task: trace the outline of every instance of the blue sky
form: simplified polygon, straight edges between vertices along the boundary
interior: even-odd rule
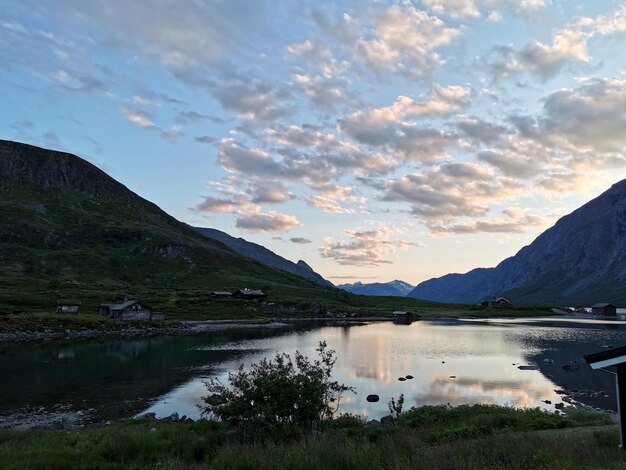
[[[261,244],[292,260],[303,259],[331,281],[385,281],[398,278],[414,284],[434,276],[495,264],[518,251],[557,220],[626,176],[626,4],[617,1],[499,0],[345,1],[341,2],[229,0],[218,1],[0,0],[0,137],[72,152],[90,161],[182,221],[223,230]]]

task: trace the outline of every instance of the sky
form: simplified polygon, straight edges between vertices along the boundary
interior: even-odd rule
[[[626,177],[626,2],[610,0],[424,0],[420,1],[226,0],[0,0],[0,137],[80,155],[178,219],[193,225],[215,228],[263,245],[294,262],[301,258],[331,282],[383,282],[398,278],[413,284],[451,272],[493,266],[512,255],[559,219]]]

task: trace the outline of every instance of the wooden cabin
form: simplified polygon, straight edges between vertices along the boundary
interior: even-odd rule
[[[592,313],[596,315],[612,316],[616,316],[616,306],[610,303],[597,303],[592,306]]]
[[[245,288],[246,289],[242,289],[235,291],[231,296],[238,299],[248,300],[265,299],[267,296],[267,294],[260,290],[249,289]]]
[[[80,313],[80,307],[81,303],[80,300],[74,299],[57,299],[56,303],[57,307],[56,309],[56,313],[65,314],[76,314]]]
[[[233,293],[225,291],[214,291],[210,292],[209,296],[213,298],[229,298],[233,297]]]
[[[116,304],[101,304],[98,310],[98,313],[109,318],[119,320],[149,320],[164,319],[164,315],[154,312],[155,319],[153,316],[153,309],[147,305],[137,300],[125,300],[124,302]]]
[[[392,313],[392,317],[395,318],[403,318],[412,316],[412,312],[408,311],[393,311]]]
[[[491,307],[495,305],[511,305],[511,302],[506,299],[507,298],[501,297],[494,297],[490,300],[482,300],[478,305],[486,307]]]

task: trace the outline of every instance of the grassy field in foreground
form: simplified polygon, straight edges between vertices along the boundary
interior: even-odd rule
[[[357,418],[341,418],[330,423],[323,433],[315,435],[295,434],[253,444],[239,442],[238,435],[224,424],[210,421],[173,423],[153,421],[132,421],[90,430],[54,431],[0,431],[0,468],[15,469],[120,468],[313,469],[427,468],[431,469],[482,468],[527,469],[624,468],[624,453],[618,450],[618,431],[606,414],[578,410],[567,416],[560,416],[537,410],[518,410],[485,405],[466,405],[455,408],[443,406],[415,408],[407,411],[388,428],[365,428]]]

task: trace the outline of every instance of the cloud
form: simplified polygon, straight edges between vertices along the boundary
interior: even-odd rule
[[[259,211],[245,212],[237,214],[236,219],[236,227],[246,231],[255,232],[263,231],[272,232],[283,232],[288,231],[296,227],[301,225],[296,217],[272,211],[268,212],[263,212]]]
[[[431,75],[434,71],[443,61],[436,50],[451,43],[460,36],[461,30],[447,27],[443,21],[409,5],[392,5],[381,12],[376,26],[370,33],[371,38],[363,37],[357,42],[357,52],[369,68],[379,74],[385,74],[389,72],[399,73],[411,77],[425,77]]]
[[[332,53],[330,49],[318,41],[306,40],[299,43],[293,43],[287,46],[287,50],[290,54],[308,59],[310,61],[317,64],[324,61],[332,59]]]
[[[333,213],[338,214],[347,214],[354,213],[353,209],[342,206],[336,199],[330,198],[326,196],[315,195],[304,198],[305,201],[309,206],[317,208],[325,212]]]
[[[256,148],[250,148],[230,138],[224,138],[218,144],[218,164],[228,171],[241,173],[250,177],[269,176],[273,178],[280,177],[317,187],[337,179],[345,175],[362,175],[385,174],[396,167],[397,163],[385,155],[373,152],[362,152],[355,145],[339,141],[332,134],[323,134],[311,128],[292,126],[286,129],[268,129],[265,135],[270,141],[276,141],[279,145],[270,152]]]
[[[89,93],[97,92],[108,93],[109,91],[107,87],[103,81],[93,76],[85,75],[80,75],[69,73],[64,70],[59,70],[52,75],[52,76],[56,83],[63,88],[69,91]]]
[[[141,110],[133,108],[123,106],[119,110],[122,115],[129,121],[134,124],[142,128],[147,129],[152,129],[157,128],[156,124],[154,123],[153,118],[148,112]]]
[[[125,106],[119,108],[120,113],[130,122],[141,128],[158,132],[158,134],[162,139],[171,143],[175,142],[177,138],[183,135],[182,129],[179,125],[174,125],[168,128],[161,127],[156,124],[152,115],[146,111]]]
[[[53,131],[46,131],[42,136],[43,141],[47,148],[50,148],[58,150],[65,150],[66,146],[62,143],[58,135]]]
[[[311,244],[312,242],[312,241],[306,238],[298,237],[294,237],[290,238],[290,240],[292,243],[299,244]]]
[[[434,224],[428,224],[429,232],[431,236],[442,236],[485,233],[522,233],[527,231],[529,227],[544,227],[547,223],[546,219],[542,217],[526,214],[522,209],[516,208],[509,208],[503,211],[503,217],[486,220],[478,220],[466,223],[440,225]]]
[[[391,123],[387,125],[381,125],[365,116],[356,113],[341,120],[339,124],[340,131],[362,144],[378,148],[387,153],[397,166],[404,159],[430,162],[445,158],[449,150],[458,146],[458,137],[444,130],[426,127],[410,123]]]
[[[507,152],[501,153],[494,151],[484,151],[477,154],[478,159],[487,163],[497,168],[505,175],[513,178],[528,179],[533,178],[541,174],[545,171],[545,161],[541,161],[525,155],[521,152]]]
[[[188,110],[186,111],[182,111],[178,113],[174,119],[176,123],[183,125],[191,124],[206,120],[210,118],[209,116],[192,110]]]
[[[429,95],[417,101],[405,96],[399,96],[395,103],[388,107],[375,108],[369,111],[359,111],[346,116],[339,120],[338,127],[341,132],[362,144],[382,148],[391,153],[395,153],[407,159],[425,161],[432,161],[445,156],[448,149],[455,147],[458,143],[458,137],[443,130],[426,127],[410,121],[416,119],[443,117],[469,105],[470,90],[464,87],[456,86],[442,87],[434,85]]]
[[[354,46],[359,36],[359,24],[352,16],[344,12],[339,20],[333,22],[323,10],[315,7],[311,12],[311,17],[320,29],[339,43],[346,46]]]
[[[206,144],[214,144],[217,140],[216,138],[206,135],[202,136],[198,136],[194,138],[195,141],[199,143]]]
[[[436,15],[446,15],[455,18],[476,18],[480,17],[480,9],[475,0],[422,0],[423,4]]]
[[[603,15],[598,16],[593,23],[594,32],[599,35],[606,36],[623,33],[626,32],[626,6],[623,6],[619,9],[618,9],[609,16]]]
[[[330,78],[317,75],[315,76],[302,73],[294,74],[292,78],[295,87],[299,89],[309,98],[312,103],[321,108],[327,110],[332,110],[343,101],[347,98],[347,93],[345,89],[346,85],[346,81],[335,78]]]
[[[502,15],[499,11],[493,10],[494,11],[490,11],[486,19],[487,22],[494,23],[499,23],[503,20],[503,16]]]
[[[116,83],[119,77],[117,73],[101,65],[91,57],[87,58],[82,43],[69,39],[65,35],[61,37],[47,29],[51,27],[44,21],[40,26],[33,26],[32,22],[23,24],[14,20],[0,22],[0,57],[3,72],[12,71],[21,77],[29,76],[45,80],[53,86],[55,92],[100,95],[110,95],[110,85]],[[12,8],[25,10],[23,17],[28,19],[33,13],[33,6],[21,2]],[[11,16],[11,8],[7,8],[3,12],[7,17]],[[37,3],[37,10],[44,7]]]
[[[586,37],[576,25],[554,33],[552,39],[552,44],[546,44],[539,42],[533,42],[519,51],[510,46],[506,46],[495,48],[492,53],[491,64],[492,73],[496,79],[505,78],[515,74],[528,73],[536,75],[544,82],[558,74],[562,68],[571,62],[588,62],[590,58],[587,51]]]
[[[586,174],[579,174],[571,172],[561,172],[557,173],[553,172],[545,175],[540,178],[536,185],[537,189],[550,194],[568,194],[578,192],[588,188],[597,182],[593,180]]]
[[[383,200],[390,201],[403,201],[411,204],[411,213],[421,219],[428,221],[448,221],[458,217],[477,217],[485,215],[488,211],[490,202],[509,199],[519,195],[522,188],[520,184],[513,179],[496,176],[493,171],[488,167],[472,163],[449,163],[428,168],[422,172],[407,175],[389,182],[384,190]]]
[[[551,45],[536,41],[530,43],[518,50],[511,46],[501,46],[493,49],[490,64],[493,75],[496,80],[517,74],[526,73],[536,75],[544,82],[558,74],[568,64],[578,62],[586,63],[591,60],[587,49],[588,41],[596,35],[607,36],[626,32],[626,6],[616,10],[609,16],[600,15],[595,18],[582,17],[566,25],[561,29],[553,32]]]
[[[325,212],[340,214],[349,214],[354,213],[358,210],[363,211],[367,210],[363,205],[368,199],[354,194],[354,188],[330,185],[325,185],[317,188],[318,194],[304,198],[305,201],[309,206],[317,208]],[[362,205],[356,209],[353,207],[346,207],[346,205],[353,205],[356,204]]]
[[[198,212],[217,213],[232,213],[251,206],[247,198],[239,195],[234,195],[229,197],[221,197],[207,196],[203,197],[203,201],[195,206],[193,210]]]
[[[251,197],[251,202],[258,204],[266,203],[273,204],[278,204],[283,203],[295,198],[295,195],[290,192],[288,188],[278,181],[267,181],[254,181],[247,190]]]
[[[143,107],[148,106],[153,106],[158,107],[164,105],[175,105],[188,106],[188,104],[184,101],[161,92],[154,91],[148,88],[143,84],[134,87],[137,94],[133,95],[130,101],[132,104]]]
[[[481,15],[481,9],[486,8],[500,6],[508,6],[518,13],[528,13],[536,11],[548,5],[551,0],[452,0],[422,0],[422,3],[435,14],[449,16],[453,18],[479,18]],[[490,11],[489,18],[496,12]]]
[[[35,128],[35,124],[29,119],[23,119],[15,121],[10,127],[19,133],[22,133],[31,130]]]
[[[161,138],[171,143],[175,142],[183,134],[181,126],[174,125],[169,128],[160,130],[159,135]]]
[[[349,241],[336,241],[329,237],[324,240],[326,246],[320,247],[320,255],[325,258],[334,259],[338,264],[365,267],[374,267],[383,264],[391,264],[392,262],[384,258],[400,249],[406,250],[410,247],[420,247],[424,245],[417,242],[410,242],[396,238],[397,233],[388,228],[384,227],[379,229],[362,231],[346,230],[345,233],[349,237]]]
[[[458,129],[463,137],[469,140],[471,144],[476,146],[483,145],[491,145],[496,144],[512,132],[508,127],[498,124],[491,123],[474,117],[462,117],[456,124],[457,129]]]
[[[264,33],[265,7],[263,2],[252,0],[231,0],[227,2],[193,2],[182,5],[173,0],[155,0],[126,4],[124,8],[112,7],[107,0],[93,0],[87,3],[80,0],[69,0],[60,5],[53,1],[41,2],[40,9],[47,8],[47,13],[53,17],[80,18],[86,28],[101,34],[105,34],[109,43],[123,50],[129,50],[146,58],[170,67],[194,66],[214,62],[241,45],[245,39],[256,32]]]
[[[274,211],[264,212],[259,203],[279,203],[294,197],[282,184],[262,181],[250,182],[233,177],[229,177],[223,182],[209,182],[208,187],[218,195],[205,196],[201,202],[191,209],[195,212],[204,213],[229,213],[235,216],[236,222],[236,227],[246,231],[255,232],[261,231],[274,232],[284,232],[301,225],[296,217]],[[274,193],[269,189],[272,185],[277,189]]]
[[[428,118],[445,116],[457,111],[469,105],[470,89],[466,87],[456,86],[441,87],[435,84],[432,88],[430,94],[416,101],[406,96],[399,96],[394,104],[388,107],[375,108],[367,112],[359,111],[343,118],[339,124],[348,129],[359,126],[367,128],[396,125],[403,121],[418,118]]]
[[[201,82],[218,102],[227,110],[235,113],[239,119],[256,124],[270,124],[289,113],[288,103],[292,98],[291,94],[285,89],[265,82],[259,79],[254,79],[239,77],[227,77],[219,80],[207,80],[203,78]]]
[[[291,125],[287,127],[267,128],[266,133],[268,138],[275,141],[280,145],[286,147],[291,147],[296,149],[304,147],[310,148],[313,147],[324,150],[340,150],[357,151],[356,147],[346,143],[339,142],[334,134],[324,134],[312,126],[303,126]]]
[[[218,144],[219,152],[218,150],[217,162],[225,169],[229,171],[238,171],[244,173],[256,175],[265,175],[278,176],[282,173],[282,169],[279,163],[272,159],[268,153],[258,149],[252,149],[240,144],[231,138],[222,138]]]
[[[562,138],[574,147],[602,152],[623,151],[626,146],[626,135],[624,131],[626,124],[626,80],[620,79],[597,79],[587,81],[580,87],[576,89],[563,89],[549,95],[545,101],[544,108],[544,116],[539,123],[541,131],[546,135],[554,136]]]

